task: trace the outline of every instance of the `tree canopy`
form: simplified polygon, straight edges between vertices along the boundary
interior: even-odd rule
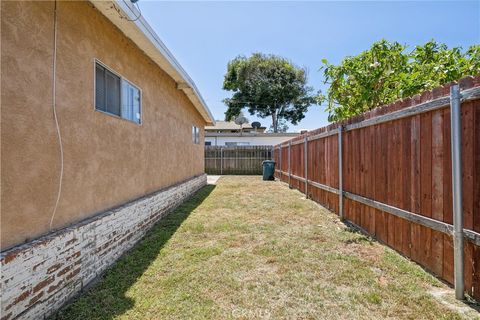
[[[477,75],[480,71],[480,45],[474,45],[464,52],[459,47],[449,48],[444,44],[440,44],[432,40],[421,46],[416,46],[412,51],[407,51],[407,47],[397,42],[390,43],[384,39],[374,43],[370,49],[352,57],[347,57],[338,65],[329,64],[327,60],[322,59],[325,83],[330,85],[325,96],[318,96],[318,100],[327,100],[327,109],[330,121],[342,120],[372,109],[381,105],[391,103],[398,99],[408,97],[469,75]]]
[[[286,59],[275,55],[267,55],[255,52],[251,57],[239,56],[229,62],[223,85],[223,89],[233,92],[232,98],[223,99],[228,108],[225,113],[227,122],[239,114],[245,107],[251,115],[255,114],[262,118],[271,117],[273,131],[278,133],[279,125],[286,120],[295,125],[302,119],[309,106],[315,102],[315,97],[312,93],[313,89],[307,85],[307,73],[305,69],[296,66]]]

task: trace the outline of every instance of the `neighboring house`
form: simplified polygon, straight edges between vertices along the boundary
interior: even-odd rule
[[[233,121],[224,121],[216,120],[215,125],[207,126],[205,127],[205,131],[209,133],[230,133],[251,132],[255,132],[262,133],[266,131],[266,127],[261,126],[257,128],[253,128],[251,123],[237,124]]]
[[[2,319],[25,318],[40,318],[52,313],[103,271],[145,234],[148,229],[163,216],[206,183],[204,171],[204,126],[215,124],[210,112],[192,81],[130,1],[113,1],[1,2],[1,70],[1,169],[1,311]]]
[[[299,135],[301,133],[269,133],[265,132],[266,127],[253,128],[251,124],[247,124],[239,125],[232,121],[218,121],[218,119],[214,125],[205,127],[205,145],[210,146],[247,146],[270,145],[276,145]]]

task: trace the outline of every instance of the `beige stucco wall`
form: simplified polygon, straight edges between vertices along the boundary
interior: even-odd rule
[[[64,149],[64,173],[61,197],[53,223],[54,229],[62,228],[105,210],[204,172],[203,145],[203,128],[200,144],[193,145],[191,135],[191,125],[204,128],[205,122],[184,94],[175,88],[175,82],[146,56],[109,21],[88,2],[68,2],[59,1],[56,6],[58,15],[56,93],[57,109]],[[1,2],[1,218],[1,247],[4,249],[49,232],[49,224],[58,191],[60,164],[59,147],[52,113],[53,2]],[[142,89],[142,126],[94,110],[94,61],[95,57]]]

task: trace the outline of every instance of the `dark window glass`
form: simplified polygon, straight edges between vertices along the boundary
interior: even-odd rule
[[[96,109],[120,116],[120,77],[119,77],[98,64],[96,64],[96,86],[95,90],[96,98]]]
[[[120,116],[120,78],[107,70],[105,70],[106,82],[106,111],[113,114]]]

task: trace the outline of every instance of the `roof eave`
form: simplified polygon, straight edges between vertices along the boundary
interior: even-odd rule
[[[207,125],[215,125],[215,120],[194,82],[186,72],[150,26],[135,7],[130,1],[120,0],[103,1],[101,0],[89,0],[92,4],[130,39],[148,56],[177,83],[177,89],[182,90],[207,123]]]
[[[208,137],[295,137],[300,135],[300,133],[279,133],[251,132],[246,132],[240,133],[242,132],[228,133],[222,133],[205,131],[205,136]]]

